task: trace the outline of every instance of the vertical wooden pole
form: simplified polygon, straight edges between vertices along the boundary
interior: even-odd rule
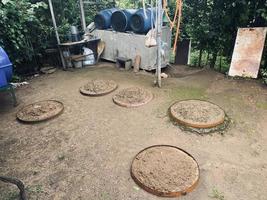
[[[157,15],[157,46],[158,46],[157,53],[157,83],[158,87],[161,87],[161,74],[162,56],[162,13],[162,0],[158,0]]]
[[[60,39],[59,36],[56,22],[53,8],[52,0],[48,0],[49,4],[50,11],[51,15],[54,28],[55,32],[58,45],[60,45],[61,41],[60,43]],[[66,68],[65,61],[63,55],[63,54],[60,48],[58,46],[59,50],[59,51],[61,59],[62,65],[64,69]]]
[[[48,0],[49,4],[50,11],[51,15],[54,28],[56,36],[57,42],[59,44],[60,44],[60,40],[57,28],[57,26],[54,13],[53,7],[52,0]]]
[[[83,0],[78,1],[80,2],[80,6],[81,20],[82,27],[84,32],[86,31],[86,23],[85,18],[84,7]]]

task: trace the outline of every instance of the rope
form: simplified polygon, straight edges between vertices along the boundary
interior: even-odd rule
[[[145,18],[147,18],[146,8],[145,4],[145,0],[142,0],[143,4],[143,9]]]
[[[178,6],[179,0],[176,0],[176,6],[175,15],[173,20],[171,20],[168,12],[169,12],[167,8],[167,0],[164,0],[163,3],[163,8],[165,12],[167,18],[170,24],[171,30],[172,30],[175,25],[175,24],[179,10],[177,4]]]
[[[174,55],[176,52],[178,40],[179,38],[180,28],[182,13],[182,0],[179,0],[179,13],[177,25],[175,40],[173,50]]]
[[[178,39],[179,39],[180,28],[182,13],[182,0],[176,0],[176,7],[174,19],[172,21],[170,18],[167,7],[167,0],[163,0],[163,8],[165,12],[167,18],[170,24],[171,31],[175,26],[176,22],[177,21],[177,25],[176,30],[175,39],[173,49],[173,53],[175,53],[177,48]],[[178,17],[178,21],[177,19],[177,15]]]

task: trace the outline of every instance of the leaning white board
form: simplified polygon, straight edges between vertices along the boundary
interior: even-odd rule
[[[267,29],[267,27],[260,27],[258,28],[242,28],[238,29],[238,31],[236,41],[229,73],[230,76],[236,76],[253,78],[257,78],[258,76],[260,66],[266,37]]]

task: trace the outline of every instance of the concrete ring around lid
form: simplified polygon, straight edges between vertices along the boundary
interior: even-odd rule
[[[40,101],[26,106],[19,110],[16,116],[19,121],[27,123],[32,123],[45,121],[56,117],[60,115],[63,111],[64,110],[64,106],[63,103],[55,100],[47,100],[43,101]]]
[[[186,194],[193,191],[197,187],[200,177],[200,172],[198,164],[196,160],[190,154],[183,150],[177,147],[168,145],[156,145],[147,148],[139,152],[135,157],[132,162],[130,172],[132,177],[136,184],[146,191],[155,195],[162,197],[178,197]]]
[[[153,94],[149,91],[142,88],[136,87],[130,87],[132,88],[127,88],[120,91],[116,94],[113,97],[113,99],[114,103],[120,106],[125,107],[129,107],[127,108],[134,107],[138,107],[146,104],[150,102],[153,98]]]
[[[226,115],[223,109],[216,105],[210,102],[201,100],[182,100],[184,101],[179,101],[175,103],[169,108],[169,112],[171,119],[181,125],[189,127],[198,128],[213,128],[224,123],[226,116]]]
[[[84,95],[91,96],[103,96],[108,94],[114,91],[118,88],[118,86],[116,82],[112,80],[106,80],[96,79],[98,80],[93,80],[89,82],[85,85],[80,88],[80,93]]]

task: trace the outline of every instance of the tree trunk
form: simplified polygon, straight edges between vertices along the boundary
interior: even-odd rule
[[[216,62],[217,58],[217,52],[215,52],[212,54],[212,58],[210,64],[210,68],[214,69],[215,67]]]
[[[199,55],[198,67],[201,67],[202,56],[203,54],[203,49],[200,49],[199,54]]]

